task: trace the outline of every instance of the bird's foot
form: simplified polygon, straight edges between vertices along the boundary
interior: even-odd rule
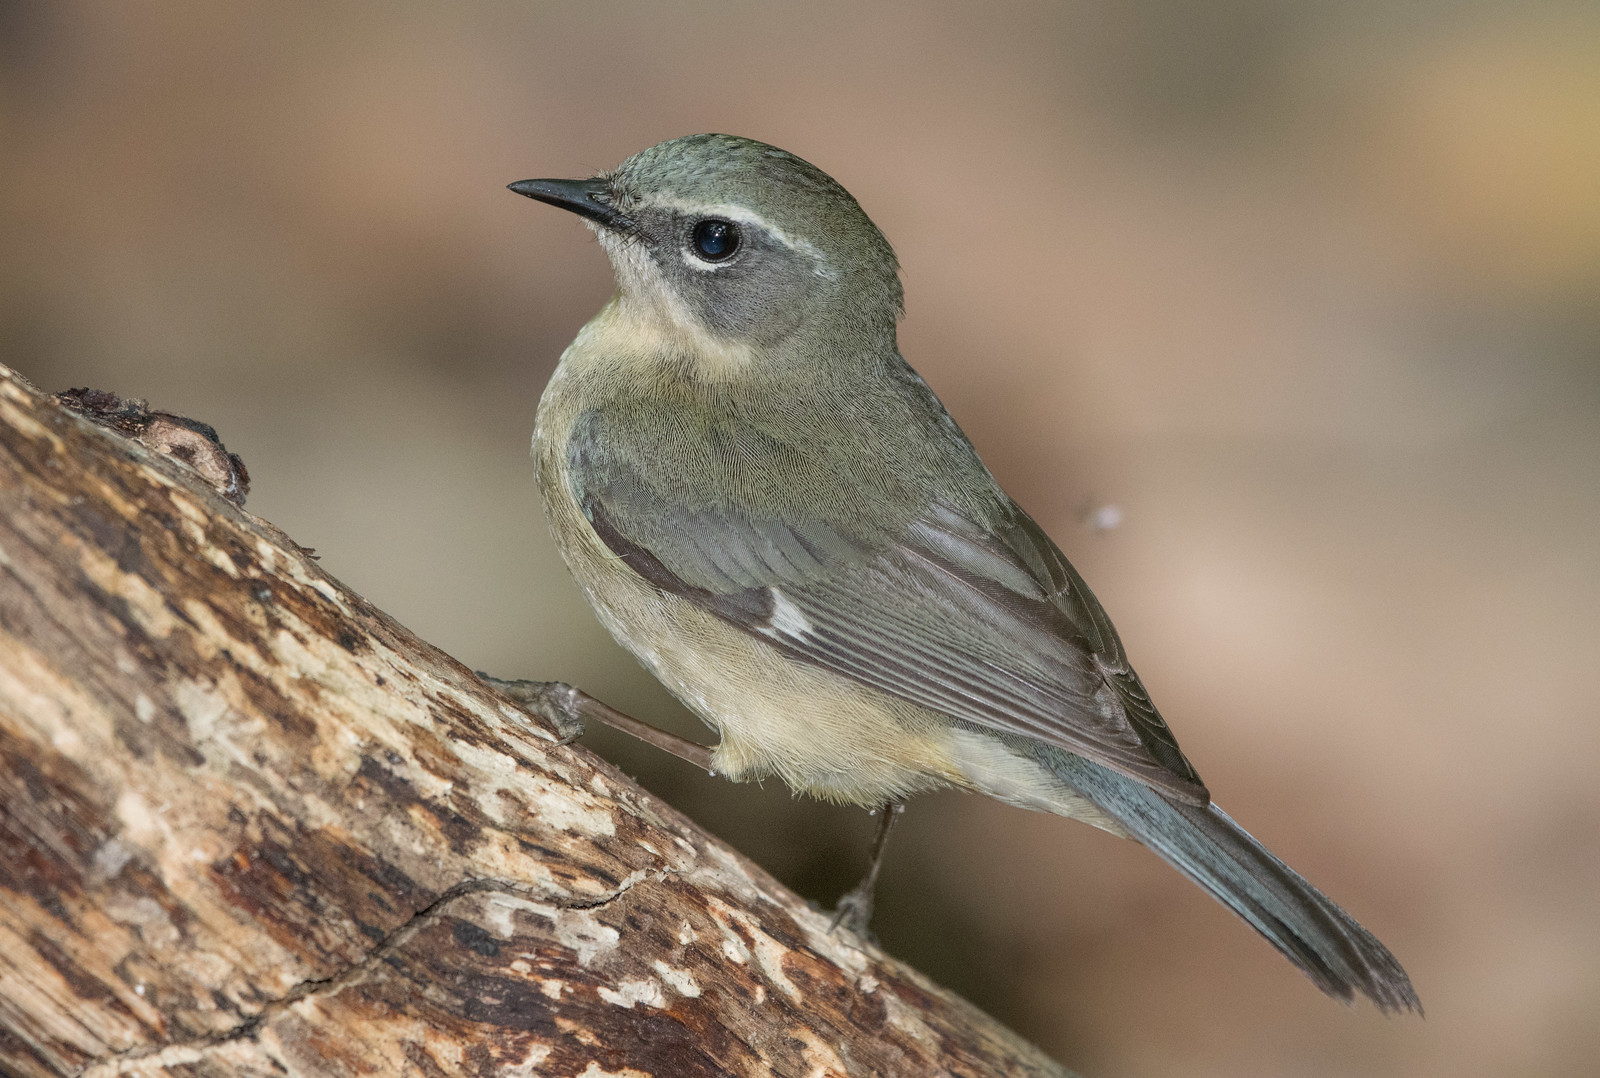
[[[829,932],[836,931],[842,927],[871,943],[876,943],[876,936],[869,930],[874,908],[873,888],[862,885],[853,889],[838,900]]]
[[[712,764],[713,752],[711,748],[635,719],[565,683],[499,679],[478,671],[481,679],[551,725],[558,737],[558,744],[569,744],[583,733],[587,722],[591,720],[628,734],[655,746],[712,774],[716,773]]]
[[[478,677],[537,716],[547,721],[557,735],[557,745],[569,745],[583,734],[586,724],[581,709],[581,693],[565,683],[512,679],[500,679],[477,670]]]

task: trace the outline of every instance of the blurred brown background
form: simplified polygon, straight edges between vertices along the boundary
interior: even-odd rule
[[[586,175],[662,138],[705,129],[748,134],[798,152],[843,181],[898,246],[909,294],[902,342],[1014,495],[1052,531],[1110,608],[1147,682],[1223,806],[1389,942],[1413,974],[1430,1016],[1392,1021],[1326,1001],[1254,934],[1145,851],[1077,825],[950,794],[914,803],[890,852],[878,922],[883,942],[1093,1078],[1140,1075],[1592,1075],[1600,1046],[1600,9],[1591,4],[1128,0],[1055,4],[688,4],[85,2],[0,0],[0,357],[46,389],[93,385],[213,422],[254,473],[250,508],[321,552],[324,566],[463,662],[510,676],[566,678],[643,717],[705,736],[606,636],[568,580],[542,527],[526,451],[536,399],[562,347],[609,293],[609,268],[579,222],[503,190],[523,176]],[[601,731],[588,741],[809,896],[829,904],[863,866],[867,816],[713,780]],[[1084,523],[1104,505],[1124,518],[1110,531]]]

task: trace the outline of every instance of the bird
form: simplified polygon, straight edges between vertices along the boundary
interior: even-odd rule
[[[1349,1002],[1359,992],[1388,1014],[1422,1007],[1402,964],[1351,916],[1262,846],[1218,807],[1145,689],[1100,601],[1045,531],[1005,493],[935,393],[901,355],[896,334],[905,304],[893,247],[845,187],[803,158],[758,141],[722,133],[665,140],[590,178],[518,180],[510,190],[579,215],[597,237],[614,270],[617,289],[565,350],[538,404],[532,450],[545,516],[564,561],[608,632],[720,737],[709,758],[714,772],[738,782],[776,776],[802,794],[883,811],[870,873],[840,906],[853,928],[865,930],[887,829],[909,796],[949,786],[1082,822],[1140,842],[1243,919],[1327,994]]]

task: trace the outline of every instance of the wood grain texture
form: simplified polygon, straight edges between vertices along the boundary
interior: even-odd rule
[[[828,918],[580,746],[560,746],[555,734],[330,577],[275,528],[222,499],[184,466],[75,416],[0,367],[0,1073],[8,1075],[816,1075],[1059,1075],[1065,1072],[989,1018],[847,932],[829,934]]]

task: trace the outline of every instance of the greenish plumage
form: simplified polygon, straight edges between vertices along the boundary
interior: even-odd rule
[[[776,773],[805,793],[871,805],[946,784],[973,789],[1021,806],[1069,815],[1139,839],[1242,915],[1325,990],[1347,998],[1357,988],[1388,1009],[1418,1006],[1404,971],[1374,938],[1218,811],[1131,668],[1114,628],[1087,586],[1043,531],[1004,494],[934,394],[898,354],[894,332],[902,297],[893,250],[851,196],[818,169],[781,150],[728,135],[699,135],[656,145],[593,181],[524,181],[513,188],[589,218],[615,267],[620,290],[571,345],[541,403],[534,450],[548,514],[561,551],[609,630],[722,735],[716,765],[735,779]]]

